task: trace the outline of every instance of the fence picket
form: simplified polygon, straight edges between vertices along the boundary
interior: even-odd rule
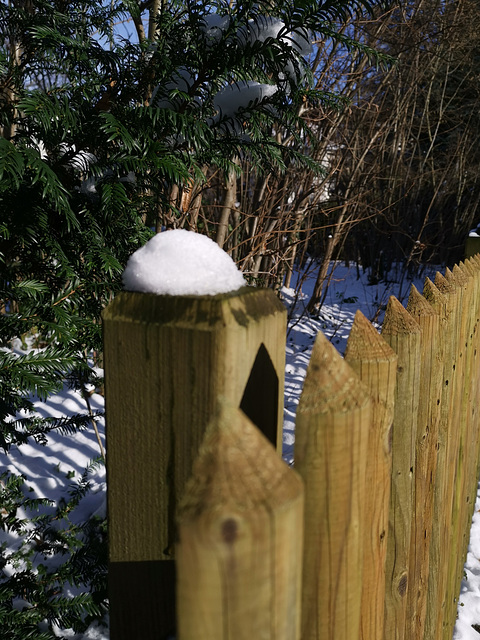
[[[358,638],[359,632],[362,586],[363,543],[363,523],[365,499],[365,479],[368,439],[371,422],[371,402],[368,392],[353,371],[323,334],[318,333],[314,346],[297,412],[295,452],[295,467],[305,481],[305,523],[302,601],[302,640],[350,640]]]
[[[476,476],[479,453],[478,396],[479,364],[479,338],[478,331],[480,296],[479,282],[480,276],[480,270],[474,268],[471,260],[458,264],[463,273],[468,277],[472,293],[471,306],[469,315],[470,321],[467,339],[467,363],[468,370],[467,385],[467,409],[468,431],[467,441],[468,461],[468,468],[466,472],[466,483],[464,489],[464,502],[465,512],[462,531],[461,531],[463,542],[461,546],[462,550],[461,557],[465,558],[469,540],[469,525],[473,512],[477,490]],[[464,568],[462,564],[460,571]]]
[[[472,396],[472,385],[476,375],[474,367],[474,333],[476,310],[476,294],[475,279],[463,262],[454,267],[453,272],[457,279],[462,278],[466,279],[466,285],[468,298],[466,309],[469,308],[466,314],[465,349],[465,380],[462,399],[465,428],[464,466],[459,498],[460,512],[457,565],[457,573],[459,584],[463,573],[463,566],[468,544],[468,537],[465,530],[471,517],[470,510],[471,495],[470,490],[470,480],[474,465],[476,468],[476,449],[475,442],[477,429],[473,419],[474,415],[471,410],[472,404],[478,400]]]
[[[411,524],[413,514],[415,451],[420,380],[420,348],[421,330],[416,322],[395,297],[391,295],[387,307],[381,335],[397,354],[398,359],[392,444],[392,479],[390,505],[389,528],[387,543],[385,613],[385,623],[384,636],[385,640],[404,640],[405,636],[407,593],[409,582],[409,559]]]
[[[450,640],[456,617],[461,574],[458,570],[460,550],[458,546],[463,522],[463,497],[462,492],[465,485],[465,476],[468,465],[467,459],[468,419],[467,421],[468,391],[466,382],[468,374],[468,335],[471,310],[471,293],[467,279],[455,264],[452,272],[447,268],[445,276],[448,282],[456,288],[458,295],[458,321],[457,364],[455,394],[455,410],[452,418],[451,429],[458,428],[458,449],[455,463],[456,467],[451,517],[452,521],[452,543],[457,552],[449,555],[449,563],[443,627],[443,640]]]
[[[247,417],[231,404],[223,402],[208,428],[178,512],[179,541],[176,546],[178,613],[177,636],[179,640],[251,640],[256,637],[268,640],[298,640],[300,628],[300,596],[302,557],[303,484],[299,476],[280,459],[272,446]]]
[[[455,489],[456,470],[460,437],[460,430],[458,426],[458,380],[461,372],[459,346],[459,329],[461,317],[460,292],[451,281],[451,272],[447,269],[444,277],[439,271],[435,276],[434,283],[440,291],[446,296],[449,313],[445,334],[445,345],[451,345],[451,361],[446,360],[445,382],[444,393],[448,389],[445,406],[447,426],[445,488],[443,514],[442,518],[443,524],[442,546],[443,552],[443,559],[442,570],[439,575],[438,610],[431,637],[435,640],[442,640],[444,636],[444,628],[448,629],[450,624],[446,615],[447,607],[447,595],[449,579],[449,559],[452,553],[453,545],[453,526],[452,517]]]
[[[461,403],[460,442],[457,466],[457,477],[454,514],[454,525],[456,525],[454,541],[457,551],[455,560],[451,558],[450,567],[451,567],[448,617],[449,626],[452,630],[456,617],[458,602],[458,596],[469,539],[471,512],[470,502],[475,502],[476,489],[471,487],[471,477],[476,473],[478,456],[477,442],[478,423],[474,422],[475,412],[472,413],[472,405],[478,403],[478,396],[474,396],[475,380],[478,374],[474,364],[478,365],[474,351],[474,334],[477,298],[474,277],[461,265],[455,265],[452,272],[458,287],[462,288],[463,293],[461,346],[464,354],[464,371],[462,391],[459,401]],[[448,633],[448,626],[444,634],[445,639]]]
[[[410,547],[410,563],[409,576],[410,586],[407,596],[406,638],[423,638],[425,625],[429,568],[429,550],[433,524],[433,509],[434,487],[436,474],[442,383],[442,369],[439,365],[438,351],[439,329],[439,315],[412,284],[407,306],[407,310],[420,326],[422,332],[421,343],[421,363],[419,400],[415,459],[414,502]]]
[[[382,604],[385,598],[385,567],[389,513],[392,458],[391,447],[397,362],[398,357],[364,315],[358,309],[348,340],[345,355],[345,359],[369,391],[372,401],[372,416],[368,441],[368,462],[366,472],[365,530],[362,599],[360,623],[360,640],[382,640],[384,628],[384,613]]]
[[[465,260],[465,266],[469,271],[473,278],[474,294],[473,323],[470,348],[472,352],[470,403],[470,415],[474,425],[474,433],[473,444],[475,460],[474,462],[475,468],[471,471],[470,484],[468,491],[470,498],[470,514],[468,520],[472,518],[477,490],[480,459],[480,410],[478,399],[480,396],[480,265],[478,261],[473,258]],[[467,533],[467,545],[468,543],[468,531]]]
[[[439,290],[430,279],[426,278],[422,294],[439,316],[438,345],[436,363],[439,371],[441,382],[441,397],[437,444],[437,462],[433,492],[433,516],[429,555],[429,566],[425,625],[424,632],[424,640],[431,640],[435,638],[437,622],[441,606],[440,595],[446,577],[446,566],[448,562],[445,552],[445,506],[447,483],[450,478],[447,465],[447,442],[450,433],[449,412],[449,405],[452,386],[449,382],[453,368],[453,344],[451,339],[454,308],[452,304],[453,300]]]

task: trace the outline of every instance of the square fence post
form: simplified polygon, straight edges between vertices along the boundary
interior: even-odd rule
[[[242,409],[281,453],[282,443],[286,310],[272,290],[245,287],[235,292],[213,296],[164,296],[135,292],[121,292],[103,312],[106,407],[107,415],[107,475],[109,542],[109,584],[111,640],[130,640],[135,637],[145,640],[166,638],[175,628],[174,580],[175,510],[189,477],[207,425],[214,413],[219,394]]]

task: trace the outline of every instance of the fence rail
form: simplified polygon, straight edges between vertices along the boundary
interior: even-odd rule
[[[141,639],[166,638],[175,623],[173,595],[176,586],[177,640],[451,640],[478,481],[480,456],[480,258],[475,256],[425,282],[422,294],[413,287],[406,308],[391,296],[380,335],[360,312],[356,313],[344,359],[320,332],[316,338],[297,413],[294,471],[281,461],[278,420],[283,384],[285,313],[267,291],[241,291],[236,295],[168,300],[143,294],[121,294],[104,313],[110,546],[112,640],[138,638],[138,615],[144,616]]]

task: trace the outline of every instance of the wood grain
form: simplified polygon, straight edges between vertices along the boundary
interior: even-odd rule
[[[421,328],[422,334],[420,355],[421,359],[420,384],[415,459],[414,508],[412,522],[410,546],[410,586],[407,596],[406,638],[423,637],[426,617],[428,582],[430,564],[429,559],[430,544],[434,522],[434,500],[442,394],[443,370],[439,356],[439,338],[440,322],[438,313],[417,290],[413,284],[406,309]]]
[[[398,357],[364,315],[358,309],[348,340],[344,358],[367,388],[372,400],[372,416],[368,439],[368,460],[365,479],[366,483],[365,524],[362,600],[360,626],[360,639],[365,640],[383,640],[384,627],[385,569],[389,515],[392,457],[391,450],[397,363]]]
[[[414,508],[414,475],[417,422],[420,380],[420,349],[421,331],[419,326],[396,298],[391,296],[388,303],[382,330],[382,336],[391,347],[398,357],[392,444],[392,479],[386,565],[385,621],[384,636],[385,640],[404,640],[407,610],[407,594],[409,586],[410,540],[412,519]]]
[[[208,428],[178,511],[179,540],[176,547],[178,616],[177,636],[179,640],[250,640],[255,637],[270,640],[298,640],[300,631],[300,606],[303,526],[303,484],[299,476],[277,456],[271,444],[239,409],[223,401]]]
[[[316,338],[297,413],[295,452],[295,467],[305,481],[305,519],[304,568],[302,596],[302,640],[350,640],[358,638],[361,606],[364,535],[365,485],[368,439],[371,423],[371,401],[367,390],[353,371],[323,334],[319,333]]]
[[[262,409],[254,415],[280,454],[282,441],[286,319],[286,310],[273,291],[245,288],[231,294],[201,297],[191,296],[180,297],[124,292],[118,295],[103,313],[106,392],[107,477],[109,532],[109,555],[111,563],[173,561],[176,535],[175,510],[192,470],[206,427],[214,412],[219,393],[236,405]],[[127,570],[123,572],[124,587],[114,592],[126,595],[122,600],[111,600],[111,617],[129,612],[135,615],[128,593],[133,587]],[[161,637],[162,621],[158,620],[156,637]],[[126,633],[113,640],[132,640]],[[172,620],[166,620],[164,629],[170,628]],[[152,602],[152,616],[159,612]]]

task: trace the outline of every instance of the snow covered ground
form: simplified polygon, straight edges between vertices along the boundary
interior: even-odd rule
[[[322,309],[315,319],[302,312],[313,286],[314,274],[303,283],[301,295],[297,295],[294,289],[283,290],[283,296],[290,313],[289,329],[287,338],[285,390],[284,459],[291,464],[293,458],[295,413],[315,336],[320,329],[343,354],[356,310],[360,309],[371,320],[381,323],[385,306],[390,295],[396,295],[404,304],[409,291],[409,283],[404,281],[400,291],[398,282],[369,285],[367,277],[353,265],[349,268],[337,263]],[[95,432],[91,429],[75,435],[51,434],[48,446],[29,444],[0,457],[0,466],[15,473],[25,473],[37,495],[57,500],[66,495],[69,486],[80,478],[88,462],[100,454]],[[477,500],[471,531],[471,538],[460,595],[458,619],[453,640],[478,640],[480,633],[471,626],[480,624],[480,496]],[[85,400],[77,393],[66,388],[62,392],[52,395],[46,403],[37,402],[37,409],[43,415],[61,416],[86,411]],[[101,467],[93,471],[91,478],[92,489],[82,501],[77,517],[82,518],[94,514],[105,514],[106,501],[105,468]],[[78,640],[107,640],[109,631],[93,625],[86,634],[78,635],[63,631],[62,636]],[[95,393],[90,398],[94,412],[103,408],[103,397]],[[4,539],[13,547],[16,543],[14,536],[0,532],[0,544]],[[426,272],[415,284],[421,292],[425,275],[434,276]],[[103,440],[104,428],[103,419],[99,419],[98,426]]]

